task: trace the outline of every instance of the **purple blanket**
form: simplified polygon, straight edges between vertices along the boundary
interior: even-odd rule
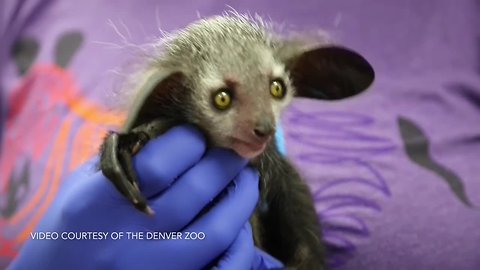
[[[48,157],[56,148],[51,146],[63,129],[51,129],[53,134],[42,139],[49,144],[44,149],[20,148],[38,138],[24,137],[20,146],[5,141],[16,142],[18,128],[26,124],[11,118],[33,108],[13,105],[12,100],[26,100],[26,96],[18,94],[26,82],[24,75],[33,67],[53,63],[68,71],[70,75],[55,71],[91,102],[105,103],[122,78],[121,67],[142,48],[136,45],[150,42],[161,34],[158,28],[169,31],[179,28],[198,18],[222,13],[228,4],[240,12],[255,13],[300,30],[326,29],[338,42],[359,52],[368,59],[376,70],[376,80],[370,90],[359,96],[336,102],[297,100],[283,118],[288,155],[301,170],[311,187],[323,226],[329,253],[329,263],[332,269],[399,269],[480,270],[480,67],[480,2],[475,0],[376,1],[372,0],[344,1],[225,1],[137,1],[90,0],[78,1],[40,0],[22,1],[0,1],[0,89],[5,100],[0,112],[8,111],[10,116],[2,115],[4,132],[0,164],[0,197],[6,198],[8,181],[26,179],[21,172],[29,171],[29,185],[25,185],[25,196],[21,197],[13,209],[6,199],[0,199],[0,268],[8,263],[21,245],[16,240],[35,218],[33,211],[26,215],[19,214],[39,188],[41,177],[49,167]],[[74,107],[46,106],[47,101],[35,101],[35,109],[45,106],[52,115],[29,111],[41,119],[43,128],[56,126],[55,117]],[[85,131],[79,119],[71,119],[71,138]],[[67,164],[59,170],[50,173],[65,176],[72,168]],[[69,55],[58,44],[74,48]],[[39,85],[36,95],[44,95]],[[40,203],[49,198],[45,196],[38,199]],[[52,94],[51,99],[60,98]]]

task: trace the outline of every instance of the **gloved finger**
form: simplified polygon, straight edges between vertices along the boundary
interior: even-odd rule
[[[280,261],[269,254],[257,248],[255,248],[254,256],[252,265],[251,269],[254,270],[280,270],[284,269],[284,266]]]
[[[229,187],[226,196],[222,198],[218,204],[187,228],[184,231],[200,231],[205,233],[206,239],[197,246],[184,245],[186,249],[204,249],[205,245],[209,246],[210,248],[203,250],[205,257],[211,257],[212,254],[220,254],[228,248],[232,243],[245,223],[247,223],[257,204],[259,194],[258,183],[259,176],[257,171],[248,167],[241,171],[235,181],[237,185]]]
[[[167,187],[180,175],[200,160],[204,153],[206,148],[206,144],[204,136],[195,127],[188,125],[174,127],[161,136],[150,141],[146,145],[133,159],[133,164],[139,179],[139,185],[142,192],[147,198],[159,193]]]
[[[93,157],[86,161],[78,167],[71,173],[69,174],[67,179],[87,179],[92,175],[98,172],[100,157],[97,155]],[[60,191],[61,191],[66,188],[70,188],[70,186],[79,184],[78,181],[70,181],[66,180],[68,181],[62,181],[62,182],[60,186]]]
[[[199,212],[224,190],[229,183],[236,177],[248,162],[243,159],[232,151],[218,148],[215,148],[208,151],[205,157],[176,181],[167,191],[157,198],[152,201],[150,205],[156,213],[155,217],[162,228],[156,228],[162,231],[177,230],[185,227],[197,216]],[[167,225],[165,220],[169,221]]]
[[[254,247],[252,230],[250,224],[247,222],[241,230],[239,234],[233,243],[228,249],[222,257],[214,269],[217,270],[243,269],[248,270],[251,268],[255,254],[255,247]]]

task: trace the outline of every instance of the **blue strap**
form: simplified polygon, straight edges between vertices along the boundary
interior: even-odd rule
[[[287,150],[286,152],[285,140],[283,130],[281,124],[278,124],[275,136],[277,143],[277,147],[280,153],[284,155],[286,155]]]

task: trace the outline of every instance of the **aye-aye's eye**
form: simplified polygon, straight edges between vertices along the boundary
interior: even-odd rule
[[[276,79],[272,81],[270,85],[270,91],[271,95],[275,98],[280,99],[284,97],[286,93],[286,87],[284,83],[281,79]]]
[[[218,91],[213,95],[213,102],[215,107],[220,110],[225,110],[229,108],[232,102],[232,97],[229,90],[227,89],[222,89]]]

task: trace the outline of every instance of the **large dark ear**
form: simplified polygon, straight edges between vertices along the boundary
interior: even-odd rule
[[[123,130],[128,131],[142,124],[150,121],[161,116],[166,116],[171,115],[173,119],[181,114],[181,109],[183,104],[176,104],[183,101],[180,95],[187,94],[184,88],[186,88],[185,77],[184,73],[177,71],[170,71],[164,70],[160,71],[156,70],[138,79],[137,89],[135,91],[135,96],[125,123]]]
[[[294,85],[297,91],[297,96],[319,99],[332,100],[340,99],[356,95],[364,91],[371,85],[374,80],[375,74],[373,68],[366,59],[357,53],[349,49],[336,46],[326,46],[307,50],[299,54],[291,54],[290,58],[284,59],[293,79]]]

